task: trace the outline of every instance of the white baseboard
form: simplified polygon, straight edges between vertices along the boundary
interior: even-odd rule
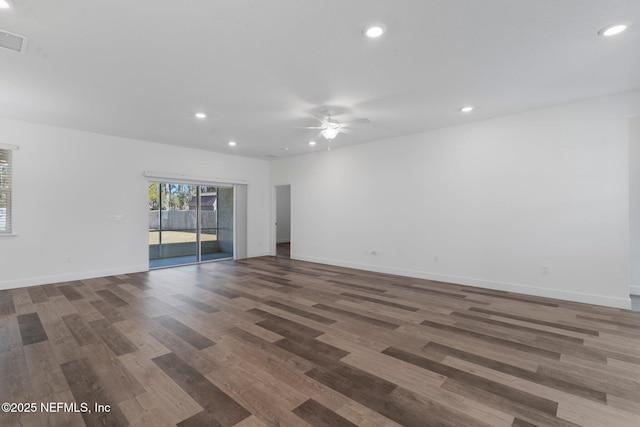
[[[126,274],[130,274],[149,271],[149,264],[129,266],[108,269],[85,271],[55,275],[32,277],[4,281],[0,281],[0,290],[10,289],[33,286],[60,283],[79,280],[83,280],[95,278]],[[249,253],[248,258],[254,257],[267,256],[270,255],[268,251]]]
[[[258,252],[253,252],[248,254],[247,257],[248,258],[260,257],[265,256],[271,256],[270,252],[268,251],[262,251]]]
[[[149,270],[149,264],[143,264],[145,265],[130,266],[107,269],[99,270],[85,271],[56,275],[34,277],[19,279],[4,281],[0,281],[0,290],[50,284],[89,279],[101,277],[144,272]]]
[[[616,298],[607,296],[579,293],[512,283],[487,281],[487,280],[458,276],[453,276],[414,270],[349,262],[338,260],[292,254],[292,259],[330,265],[409,277],[445,282],[482,288],[499,290],[585,303],[628,309],[632,306],[629,298]],[[34,277],[4,281],[0,281],[0,290],[81,280],[125,274],[130,274],[149,271],[148,263],[143,265],[130,266],[99,270],[86,271],[57,275]],[[248,253],[249,258],[271,255],[268,251]],[[640,295],[640,286],[630,286],[631,295]]]
[[[333,259],[329,259],[293,254],[291,258],[299,260],[376,272],[443,282],[489,289],[520,293],[530,295],[605,306],[627,309],[631,308],[631,298],[620,298],[558,290],[514,283],[487,281],[488,280],[467,277],[446,275],[421,271],[349,262]]]

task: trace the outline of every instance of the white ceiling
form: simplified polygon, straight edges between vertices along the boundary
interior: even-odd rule
[[[14,8],[0,11],[0,29],[29,37],[26,54],[0,51],[0,116],[109,134],[260,158],[294,155],[328,148],[322,137],[315,148],[307,144],[316,132],[295,127],[317,125],[313,115],[332,107],[341,122],[366,117],[372,122],[336,137],[332,148],[508,114],[606,94],[640,88],[640,1],[634,0],[116,0],[11,0]],[[373,21],[383,23],[389,31],[379,40],[364,39],[362,29]],[[613,38],[599,37],[596,32],[607,24],[629,22],[629,30]],[[471,114],[462,114],[457,110],[468,103],[477,106]],[[194,118],[196,110],[208,113],[206,121]],[[226,144],[231,139],[238,142],[234,149]]]

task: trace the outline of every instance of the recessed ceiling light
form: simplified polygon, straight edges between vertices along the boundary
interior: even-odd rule
[[[619,34],[627,29],[627,25],[623,24],[613,24],[615,25],[610,25],[601,29],[598,33],[601,36],[608,37],[613,36]]]
[[[375,24],[365,28],[364,33],[366,37],[371,38],[377,38],[381,36],[385,33],[385,28],[384,26],[379,24]]]
[[[229,141],[228,144],[230,146],[236,146],[236,142],[232,141]]]
[[[311,141],[308,143],[311,147],[312,146],[316,145],[316,142],[315,141]]]
[[[472,106],[463,106],[465,107],[460,108],[460,112],[466,113],[470,112],[475,108]]]
[[[208,116],[205,113],[201,112],[197,112],[196,114],[195,112],[195,117],[199,119],[204,119]]]
[[[6,0],[0,0],[0,9],[9,9],[11,7],[10,3]]]

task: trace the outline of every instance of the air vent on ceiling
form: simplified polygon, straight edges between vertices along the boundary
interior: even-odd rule
[[[25,48],[26,48],[27,38],[13,33],[8,32],[4,30],[0,30],[0,47],[11,50],[17,52],[24,52]]]

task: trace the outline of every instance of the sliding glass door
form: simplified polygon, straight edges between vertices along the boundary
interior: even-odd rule
[[[187,264],[213,260],[233,258],[234,250],[234,187],[204,186],[164,182],[150,182],[149,187],[149,256],[150,268]]]
[[[201,261],[225,258],[232,258],[234,253],[234,202],[234,187],[223,187],[199,186],[200,210],[200,257]]]

